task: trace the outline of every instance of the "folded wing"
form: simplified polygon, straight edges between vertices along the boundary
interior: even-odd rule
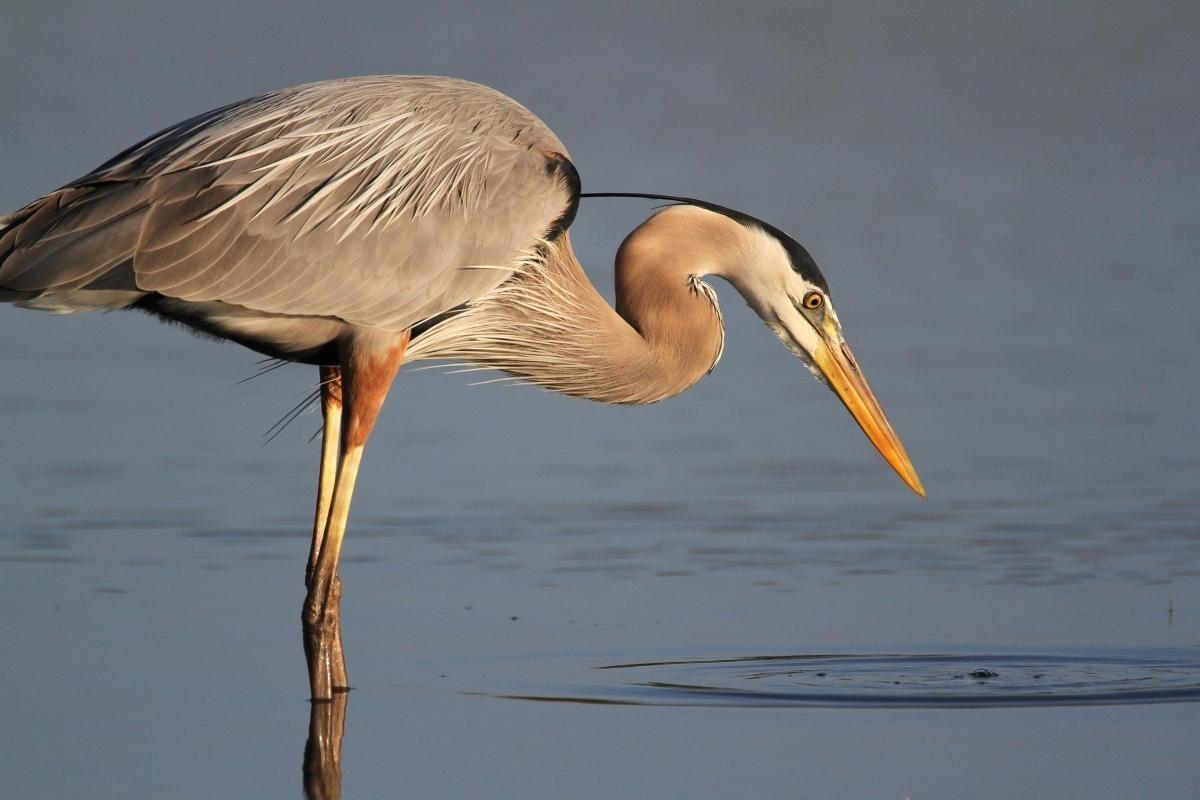
[[[554,169],[554,155],[566,152],[552,132],[526,109],[490,88],[452,79],[384,76],[309,84],[224,107],[173,126],[124,152],[85,177],[0,220],[0,299],[31,301],[49,295],[80,308],[123,304],[148,292],[194,302],[220,301],[271,314],[331,317],[356,325],[402,330],[490,291],[502,281],[573,202],[572,189]]]

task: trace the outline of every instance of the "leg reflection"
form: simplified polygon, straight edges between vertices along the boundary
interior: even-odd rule
[[[305,797],[309,800],[340,800],[342,775],[340,763],[348,697],[348,692],[335,692],[330,700],[311,700],[308,738],[306,742],[302,771]]]

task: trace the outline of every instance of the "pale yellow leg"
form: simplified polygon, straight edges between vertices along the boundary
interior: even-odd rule
[[[338,472],[342,419],[342,388],[340,367],[324,367],[320,368],[322,410],[324,419],[321,457],[312,541],[306,572],[306,585],[311,599],[314,591],[314,577],[326,535]],[[335,571],[330,585],[324,593],[324,611],[317,617],[308,613],[308,599],[302,617],[305,649],[308,660],[312,697],[329,698],[335,691],[349,689],[340,625],[340,580]]]
[[[310,584],[320,551],[328,518],[334,488],[336,481],[340,438],[342,421],[341,377],[340,368],[321,366],[320,371],[320,387],[323,418],[322,445],[312,542],[306,572],[306,587]]]
[[[326,612],[328,598],[332,583],[335,578],[358,470],[363,450],[361,445],[347,448],[340,456],[336,481],[324,534],[314,571],[310,580],[310,597],[305,609],[307,618],[316,618]]]
[[[392,381],[400,366],[408,339],[405,335],[385,347],[359,348],[351,341],[341,359],[341,398],[345,408],[341,418],[336,474],[328,502],[318,498],[318,514],[324,502],[329,510],[318,541],[316,524],[314,532],[314,558],[310,557],[307,595],[302,615],[312,699],[329,700],[334,692],[348,689],[340,636],[340,602],[341,588],[337,570],[358,471],[365,445]],[[323,443],[322,483],[327,484],[326,450],[331,445]]]

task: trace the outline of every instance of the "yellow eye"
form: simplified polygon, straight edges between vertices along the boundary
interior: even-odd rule
[[[818,291],[810,291],[805,296],[803,300],[803,305],[810,310],[816,310],[822,307],[824,300],[823,296]]]

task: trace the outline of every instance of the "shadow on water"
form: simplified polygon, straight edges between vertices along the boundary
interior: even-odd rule
[[[1033,654],[974,653],[904,654],[814,654],[661,661],[614,664],[596,668],[616,683],[570,687],[559,693],[505,693],[492,696],[532,701],[623,705],[754,707],[928,708],[1045,707],[1200,702],[1200,655],[1191,652],[1154,650],[1113,653]]]

